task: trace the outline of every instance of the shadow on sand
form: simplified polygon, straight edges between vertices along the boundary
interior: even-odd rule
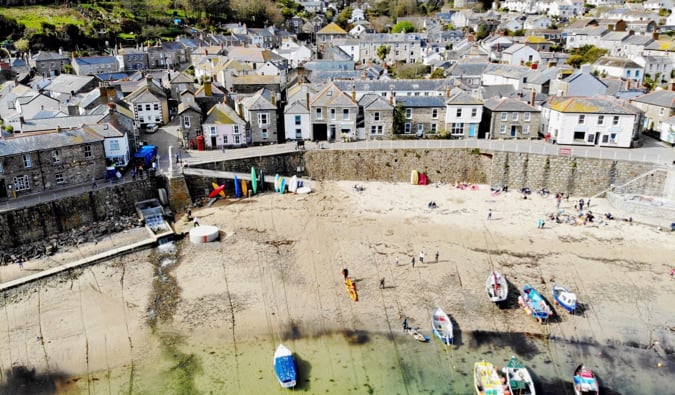
[[[312,365],[306,360],[300,358],[298,354],[294,353],[294,358],[296,363],[297,371],[297,381],[294,390],[303,390],[307,391],[310,390],[311,384],[310,378],[311,376]]]
[[[27,394],[55,394],[59,392],[67,391],[71,384],[75,383],[78,379],[68,379],[66,375],[60,372],[52,372],[48,373],[36,372],[35,368],[29,368],[25,366],[14,366],[10,369],[8,369],[2,374],[6,379],[6,384],[0,385],[0,394],[12,395]]]

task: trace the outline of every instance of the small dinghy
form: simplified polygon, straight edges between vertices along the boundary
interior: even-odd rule
[[[429,337],[423,334],[417,330],[420,328],[414,328],[410,327],[412,328],[408,328],[406,333],[411,336],[416,340],[420,342],[427,342],[429,341]]]
[[[453,325],[447,314],[440,308],[435,308],[437,309],[433,312],[431,321],[433,333],[438,338],[446,345],[452,344],[453,340]]]
[[[506,374],[507,384],[512,395],[535,395],[535,390],[532,378],[528,370],[524,366],[516,357],[512,356],[507,366],[502,370]]]
[[[541,294],[528,284],[523,289],[523,294],[518,299],[519,305],[529,314],[541,323],[545,322],[552,314],[552,310],[541,295]]]
[[[291,388],[296,386],[297,372],[295,361],[291,351],[281,343],[274,353],[274,367],[275,373],[279,382],[283,388]]]
[[[474,363],[474,383],[476,394],[481,395],[505,395],[504,386],[496,368],[491,362],[484,361]]]
[[[486,291],[491,302],[495,303],[499,303],[503,302],[507,299],[508,295],[508,284],[504,276],[497,272],[493,270],[489,275],[486,281]]]
[[[552,288],[553,298],[555,303],[561,306],[566,310],[571,313],[575,311],[577,307],[577,299],[576,294],[570,291],[566,288],[562,286],[556,285]]]
[[[573,378],[574,384],[574,389],[575,395],[599,395],[599,387],[597,379],[591,370],[588,369],[582,364],[575,369]]]

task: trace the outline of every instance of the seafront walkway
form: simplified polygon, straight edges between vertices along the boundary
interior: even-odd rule
[[[152,247],[160,238],[173,234],[172,230],[167,231],[160,234],[154,234],[148,229],[148,237],[142,240],[130,244],[109,249],[109,250],[65,264],[54,267],[32,274],[2,283],[0,283],[0,292],[6,291],[35,281],[61,273],[66,271],[83,267],[109,259],[113,257],[127,254]]]

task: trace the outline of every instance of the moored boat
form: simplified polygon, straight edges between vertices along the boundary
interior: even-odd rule
[[[543,322],[549,318],[552,314],[552,310],[541,295],[532,287],[529,284],[524,287],[522,295],[518,298],[519,305],[524,308],[526,312],[536,318],[539,322]]]
[[[407,334],[412,336],[415,340],[422,342],[427,342],[429,341],[429,337],[423,334],[417,330],[420,328],[408,328],[406,331]]]
[[[504,386],[496,368],[492,363],[483,360],[483,361],[474,363],[474,384],[477,395],[505,395]]]
[[[506,375],[507,385],[511,394],[514,395],[535,395],[535,390],[533,381],[529,372],[519,360],[514,356],[512,356],[507,366],[503,370]]]
[[[294,358],[290,350],[282,344],[280,344],[274,354],[274,367],[275,373],[279,382],[283,388],[290,388],[295,387],[297,378],[297,370]]]
[[[583,363],[581,364],[575,369],[573,377],[574,389],[575,395],[599,395],[599,387],[598,382],[596,377],[591,370],[586,368]]]
[[[453,340],[453,325],[448,315],[440,308],[436,308],[432,315],[431,323],[433,332],[436,337],[440,339],[443,343],[447,345],[452,344]]]
[[[486,281],[485,288],[486,286],[486,291],[491,302],[496,303],[504,302],[508,296],[508,284],[505,277],[496,271],[492,271],[489,275]]]
[[[576,294],[570,291],[566,288],[562,286],[556,285],[552,288],[553,297],[555,302],[569,312],[572,313],[576,310],[577,306],[577,298]]]

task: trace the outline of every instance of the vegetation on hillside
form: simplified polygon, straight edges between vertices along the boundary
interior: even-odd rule
[[[608,52],[606,49],[598,48],[594,46],[590,45],[584,45],[584,46],[570,50],[571,56],[567,59],[567,64],[571,65],[577,68],[584,64],[591,64],[593,63]]]

